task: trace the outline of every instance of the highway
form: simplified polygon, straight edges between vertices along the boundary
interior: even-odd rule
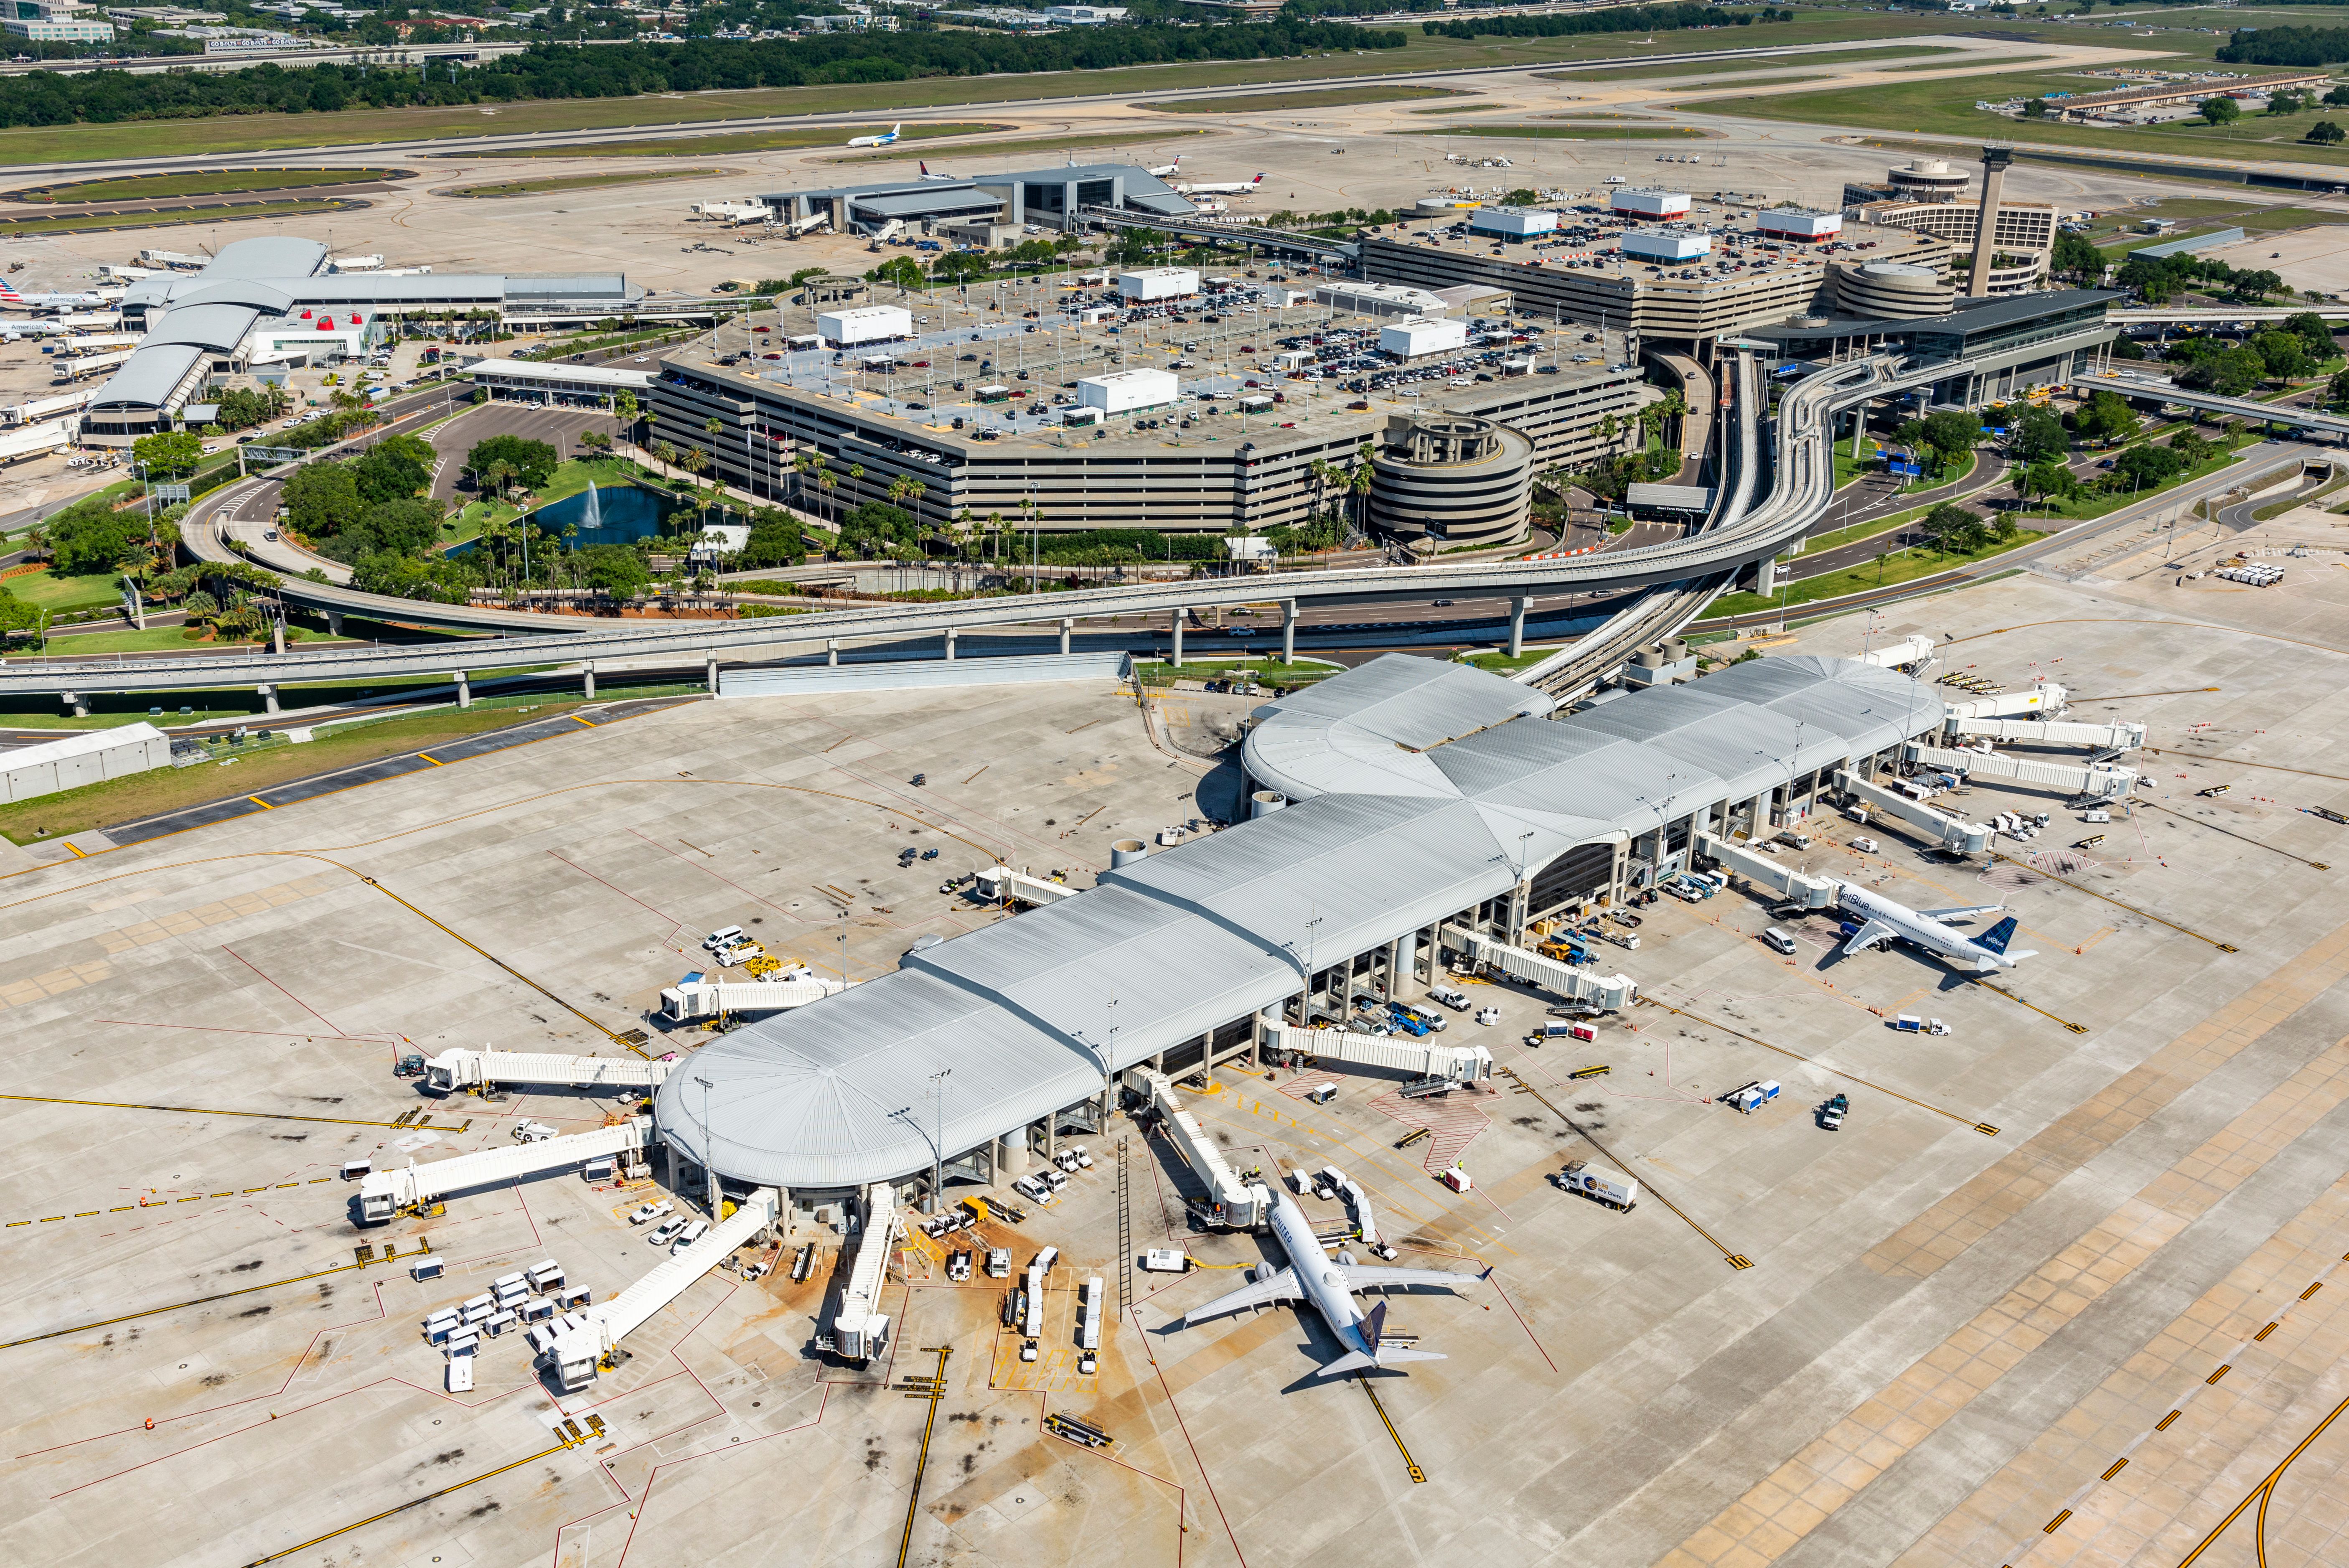
[[[2174,382],[2145,373],[2109,371],[2075,377],[2068,385],[2076,392],[2111,391],[2125,397],[2165,403],[2214,414],[2288,425],[2338,438],[2349,438],[2349,418],[2286,404],[2273,404],[2178,387]]]

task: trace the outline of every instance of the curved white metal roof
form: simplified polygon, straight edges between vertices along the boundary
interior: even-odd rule
[[[898,1179],[928,1167],[936,1117],[933,1075],[946,1069],[943,1151],[949,1159],[1096,1093],[1104,1066],[1128,1068],[1296,994],[1307,972],[1379,946],[1507,892],[1524,873],[1577,845],[1634,834],[1723,800],[1741,800],[1826,764],[1872,753],[1940,722],[1941,704],[1916,680],[1855,662],[1795,656],[1740,664],[1691,686],[1651,689],[1552,723],[1543,694],[1469,667],[1391,655],[1263,708],[1245,749],[1249,773],[1288,791],[1296,804],[1101,876],[1095,889],[906,956],[898,971],[720,1037],[667,1079],[657,1099],[663,1135],[732,1179],[823,1191]]]

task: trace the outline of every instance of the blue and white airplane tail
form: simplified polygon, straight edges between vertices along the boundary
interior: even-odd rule
[[[2016,917],[2010,916],[1999,922],[1977,938],[1980,944],[1994,954],[2004,954],[2018,923]]]

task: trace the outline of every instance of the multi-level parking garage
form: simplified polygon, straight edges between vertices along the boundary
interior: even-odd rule
[[[1228,830],[1103,872],[1094,890],[906,955],[898,969],[811,1006],[737,1030],[705,1047],[658,1095],[660,1134],[674,1153],[737,1186],[781,1188],[801,1208],[842,1200],[873,1185],[925,1182],[934,1165],[982,1183],[1021,1168],[1031,1140],[1050,1136],[1066,1113],[1086,1121],[1114,1076],[1140,1065],[1170,1073],[1249,1051],[1264,1022],[1340,1012],[1357,984],[1399,997],[1442,974],[1442,951],[1473,936],[1513,943],[1532,921],[1591,908],[1683,865],[1695,832],[1762,833],[1804,820],[1837,769],[1865,772],[1942,719],[1942,704],[1918,680],[1856,661],[1785,657],[1731,668],[1696,686],[1660,686],[1555,721],[1551,699],[1520,684],[1464,667],[1392,655],[1272,706],[1243,748],[1249,778],[1287,803]]]

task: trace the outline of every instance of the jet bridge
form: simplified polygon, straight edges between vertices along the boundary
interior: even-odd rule
[[[2144,748],[2147,726],[2138,721],[2104,724],[1992,717],[1952,717],[1945,722],[1944,732],[1949,738],[1973,737],[2023,745],[2082,747],[2096,750],[2127,751]]]
[[[1213,1223],[1233,1229],[1250,1229],[1266,1221],[1272,1207],[1272,1195],[1262,1183],[1245,1183],[1230,1168],[1216,1145],[1174,1095],[1170,1079],[1164,1074],[1138,1068],[1125,1074],[1124,1084],[1145,1099],[1161,1118],[1167,1135],[1186,1164],[1207,1187],[1210,1196],[1206,1209]]]
[[[726,1014],[752,1015],[795,1008],[842,991],[846,984],[802,970],[779,981],[717,982],[691,978],[660,993],[662,1016],[678,1022]]]
[[[1857,655],[1857,662],[1883,668],[1920,669],[1934,660],[1937,645],[1929,635],[1912,634],[1898,643]]]
[[[1061,882],[1035,877],[999,863],[977,873],[975,887],[981,898],[991,903],[1009,902],[1035,905],[1052,904],[1075,895],[1078,890]]]
[[[2127,798],[2138,775],[2131,769],[2095,765],[2085,766],[2023,758],[1991,752],[1910,744],[1904,754],[1910,760],[1978,778],[2000,778],[2065,790],[2073,795],[2101,799]]]
[[[1638,997],[1637,984],[1625,975],[1602,975],[1458,927],[1445,926],[1439,934],[1442,944],[1465,952],[1474,962],[1489,966],[1511,977],[1556,994],[1569,1001],[1583,1002],[1605,1011],[1620,1011],[1634,1006]]]
[[[2050,682],[2025,688],[1944,704],[1946,716],[1951,719],[1974,719],[2028,714],[2044,717],[2063,713],[2066,706],[2069,692],[2062,686]]]
[[[1899,818],[1924,830],[1945,847],[1971,854],[1987,851],[1993,830],[1983,824],[1967,822],[1899,791],[1846,771],[1837,771],[1833,780],[1837,789],[1866,804],[1872,811]]]
[[[459,1047],[448,1050],[425,1061],[425,1084],[429,1089],[445,1094],[473,1088],[486,1089],[499,1084],[587,1088],[658,1088],[676,1063],[628,1058],[476,1050]]]
[[[790,237],[798,238],[820,227],[829,227],[831,221],[831,215],[828,210],[815,211],[792,221],[787,226]]]
[[[1270,1014],[1261,1020],[1264,1042],[1279,1049],[1309,1055],[1322,1064],[1338,1063],[1399,1070],[1419,1078],[1442,1078],[1464,1085],[1490,1078],[1494,1064],[1490,1051],[1481,1044],[1446,1046],[1432,1038],[1400,1035],[1386,1037],[1331,1028],[1302,1028],[1288,1026]]]
[[[360,1215],[361,1223],[386,1222],[400,1211],[415,1208],[453,1192],[578,1165],[588,1160],[644,1150],[651,1142],[653,1123],[649,1117],[638,1117],[612,1127],[469,1154],[430,1163],[370,1173],[361,1180]]]
[[[863,1230],[838,1311],[833,1317],[833,1336],[838,1355],[864,1362],[881,1353],[885,1346],[891,1320],[876,1311],[885,1279],[885,1269],[903,1220],[895,1206],[895,1188],[885,1181],[865,1187]]]
[[[1750,845],[1743,845],[1701,831],[1694,838],[1698,852],[1779,897],[1809,909],[1825,909],[1834,903],[1837,885],[1830,879],[1812,876],[1794,869],[1776,857]]]
[[[672,1255],[610,1301],[574,1315],[556,1331],[549,1356],[564,1392],[574,1392],[594,1380],[599,1367],[624,1338],[658,1313],[738,1248],[776,1221],[781,1210],[781,1195],[774,1188],[759,1189],[695,1243]]]

